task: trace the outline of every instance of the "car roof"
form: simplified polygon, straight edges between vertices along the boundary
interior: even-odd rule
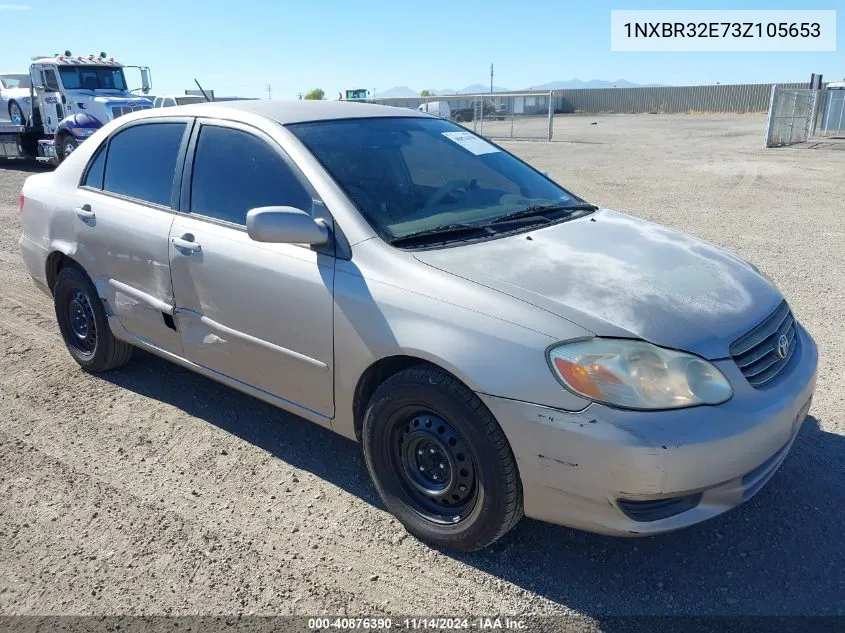
[[[256,114],[283,124],[356,118],[403,117],[425,117],[430,116],[410,109],[358,102],[297,100],[293,101],[245,100],[191,104],[168,108],[167,116],[189,115],[194,116],[210,116],[225,117],[235,112]]]

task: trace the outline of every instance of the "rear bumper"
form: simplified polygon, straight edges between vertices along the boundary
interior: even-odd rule
[[[48,251],[41,246],[24,235],[19,240],[19,250],[27,272],[37,287],[49,295],[50,293],[46,277],[46,266]]]
[[[593,403],[581,412],[569,412],[487,395],[480,396],[498,419],[516,456],[524,489],[525,513],[530,517],[595,532],[627,536],[655,534],[686,527],[722,513],[751,498],[769,480],[785,458],[808,411],[816,381],[817,349],[810,335],[798,325],[799,348],[775,383],[758,390],[749,385],[731,359],[716,362],[734,386],[734,397],[723,405],[654,412],[624,411]]]

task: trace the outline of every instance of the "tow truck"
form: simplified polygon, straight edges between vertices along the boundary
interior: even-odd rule
[[[29,159],[56,165],[73,152],[83,141],[108,122],[124,114],[153,107],[153,100],[132,93],[139,90],[145,94],[149,93],[151,86],[149,66],[125,66],[103,52],[98,55],[73,56],[69,50],[62,54],[32,57],[29,71],[30,81],[30,108],[21,121],[0,122],[0,158]],[[140,71],[142,87],[130,91],[127,86],[123,68],[136,68]]]

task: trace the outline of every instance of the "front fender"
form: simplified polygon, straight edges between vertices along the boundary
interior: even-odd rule
[[[65,134],[72,136],[76,141],[81,142],[88,138],[104,125],[98,118],[86,113],[77,113],[66,117],[60,121],[56,129],[55,138],[57,145],[60,137]]]
[[[574,411],[583,409],[589,402],[563,389],[550,370],[545,356],[548,346],[558,341],[588,336],[589,332],[578,326],[514,298],[421,264],[412,258],[394,257],[390,263],[373,261],[359,247],[351,261],[337,262],[335,282],[335,387],[336,417],[332,425],[334,430],[350,438],[355,438],[353,403],[359,378],[375,362],[391,356],[409,356],[430,362],[450,372],[476,392]]]

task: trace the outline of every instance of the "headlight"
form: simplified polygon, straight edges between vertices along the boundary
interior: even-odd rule
[[[732,395],[732,387],[722,373],[710,362],[693,355],[658,347],[644,341],[594,338],[560,345],[549,349],[549,359],[552,369],[565,387],[577,394],[594,401],[632,409],[670,409],[706,404],[714,405],[727,401]]]
[[[76,137],[87,137],[92,135],[98,130],[90,128],[68,128],[72,135]]]

